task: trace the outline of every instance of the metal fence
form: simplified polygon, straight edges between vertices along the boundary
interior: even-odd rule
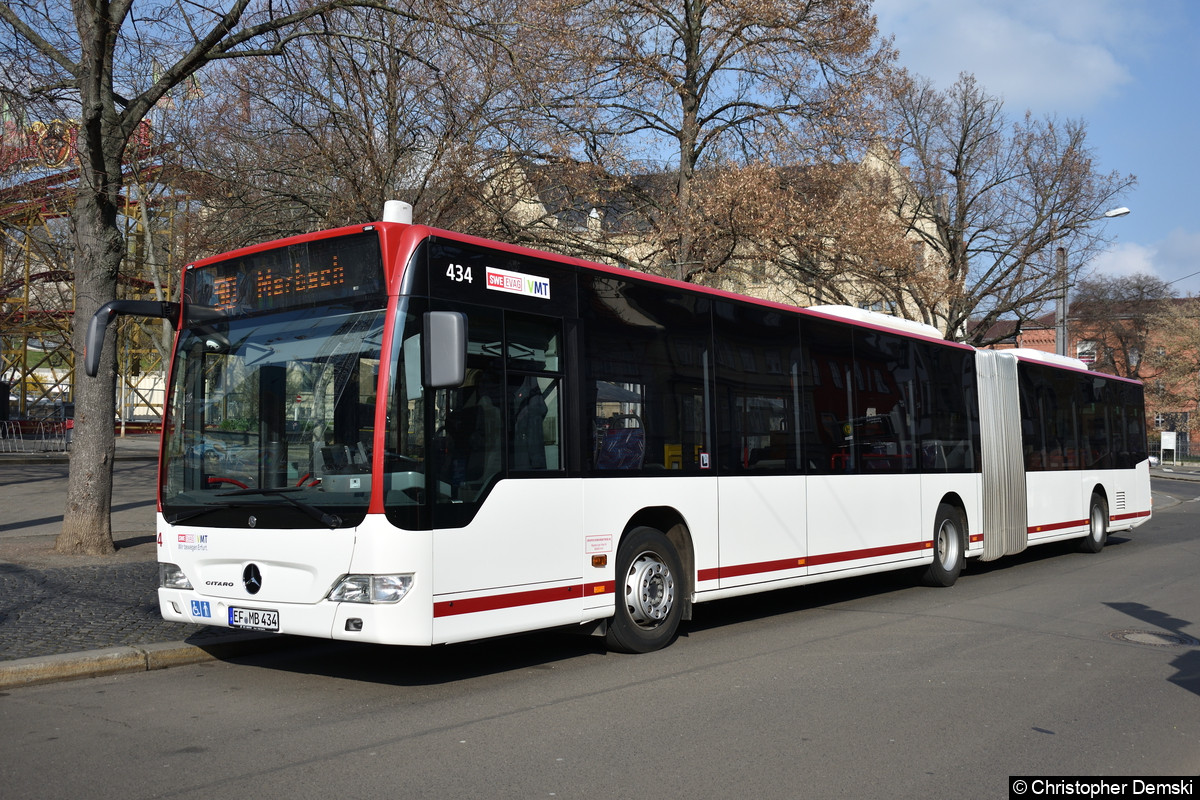
[[[67,422],[45,421],[10,421],[0,421],[0,453],[22,453],[67,452],[70,444],[71,430]]]

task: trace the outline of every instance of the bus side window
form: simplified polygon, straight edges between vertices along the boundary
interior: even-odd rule
[[[710,403],[711,325],[708,300],[613,277],[598,276],[581,285],[581,312],[585,328],[583,373],[587,385],[596,389],[592,402],[591,467],[601,471],[620,470],[659,474],[697,472],[712,468]]]
[[[511,468],[515,470],[556,470],[561,468],[559,424],[560,410],[559,379],[554,377],[509,375],[510,401]]]
[[[537,470],[557,470],[562,468],[560,407],[562,378],[561,320],[509,311],[505,313],[505,321],[508,418],[509,468],[516,471]]]
[[[469,315],[469,333],[466,375],[463,386],[436,390],[434,422],[435,475],[445,488],[445,498],[439,491],[439,499],[449,504],[478,502],[500,474],[503,466],[504,408],[504,382],[502,353],[499,349],[503,329],[498,313],[475,308]]]
[[[439,391],[439,408],[444,410],[444,460],[441,479],[453,489],[455,499],[473,503],[500,471],[502,462],[501,439],[502,434],[501,401],[499,394],[498,377],[485,371],[474,371],[468,373],[468,383],[461,388]]]
[[[801,377],[803,395],[802,448],[807,472],[811,474],[831,474],[852,473],[857,471],[852,421],[853,413],[853,329],[848,325],[808,318],[802,321],[800,340],[802,348],[801,367],[808,367]]]
[[[594,435],[594,467],[601,470],[625,470],[642,469],[645,458],[645,430],[639,415],[640,403],[618,405],[608,414],[608,403],[600,401],[602,394],[611,384],[599,382],[597,391],[596,424]]]
[[[719,446],[721,450],[719,468],[723,474],[790,474],[799,471],[799,433],[801,429],[799,345],[800,328],[795,316],[754,308],[730,302],[717,302],[714,307],[714,322],[716,334],[715,359]]]
[[[854,397],[852,424],[856,459],[860,471],[866,473],[894,473],[916,471],[916,448],[912,433],[912,417],[915,404],[915,387],[916,371],[913,365],[913,350],[909,342],[899,337],[872,330],[856,330],[854,345],[855,371],[861,375]]]

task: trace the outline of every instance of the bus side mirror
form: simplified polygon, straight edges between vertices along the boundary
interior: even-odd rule
[[[93,378],[97,375],[106,328],[117,315],[130,315],[154,318],[175,319],[179,316],[180,307],[179,303],[152,301],[114,300],[103,305],[94,315],[89,322],[85,341],[84,368],[87,375]]]
[[[84,371],[90,377],[96,377],[98,370],[104,336],[108,325],[114,315],[110,311],[109,306],[105,305],[90,319],[86,335],[84,355]]]
[[[433,311],[424,314],[424,385],[429,389],[460,387],[465,378],[467,342],[467,322],[465,314],[457,312]]]

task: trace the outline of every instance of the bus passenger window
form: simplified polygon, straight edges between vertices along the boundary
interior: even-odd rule
[[[453,488],[456,499],[472,503],[500,471],[502,423],[499,390],[496,376],[474,371],[468,378],[468,383],[459,389],[439,391],[439,409],[445,409],[442,446],[445,454],[445,461],[442,466],[442,480]]]
[[[695,472],[711,468],[712,437],[710,413],[711,325],[707,300],[607,276],[600,276],[581,285],[581,310],[584,326],[584,377],[595,388],[592,466],[599,471],[620,470],[658,473]]]
[[[509,468],[515,471],[540,470],[558,470],[562,468],[560,424],[561,346],[561,322],[557,319],[506,311],[505,318],[508,420]]]
[[[593,465],[598,470],[624,470],[641,469],[645,460],[645,430],[642,423],[642,388],[634,384],[621,385],[606,381],[597,381],[596,386],[593,440]]]
[[[557,378],[534,376],[510,376],[510,405],[512,446],[511,467],[515,470],[556,470],[561,468],[558,431],[559,409],[559,382]]]
[[[435,396],[434,425],[434,447],[437,464],[435,472],[437,478],[448,490],[448,496],[440,499],[451,504],[478,502],[500,474],[503,466],[504,406],[504,382],[501,350],[502,328],[498,314],[477,310],[470,314],[467,372],[462,387],[438,390]]]

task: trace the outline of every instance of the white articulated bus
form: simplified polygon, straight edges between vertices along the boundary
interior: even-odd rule
[[[943,340],[933,328],[849,308],[799,309],[425,227],[384,215],[386,220],[265,243],[187,265],[180,303],[112,302],[97,314],[89,331],[88,370],[94,375],[106,325],[117,313],[167,317],[177,328],[163,429],[157,521],[161,611],[166,620],[381,643],[432,645],[566,625],[604,634],[613,649],[640,653],[663,647],[703,601],[887,570],[913,568],[930,584],[952,585],[968,558],[995,559],[1038,543],[1075,538],[1085,550],[1100,551],[1110,530],[1130,529],[1150,519],[1151,507],[1141,384],[1089,371],[1079,362],[1017,351],[983,351]]]

